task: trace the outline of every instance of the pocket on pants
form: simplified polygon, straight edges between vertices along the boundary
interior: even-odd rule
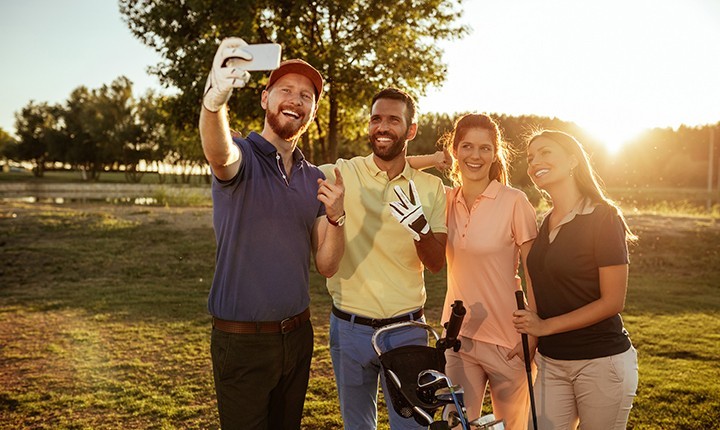
[[[637,354],[635,348],[631,346],[628,350],[622,353],[607,357],[609,362],[610,374],[611,380],[618,383],[624,382],[628,377],[632,377],[633,371],[636,375],[638,369],[637,358]]]

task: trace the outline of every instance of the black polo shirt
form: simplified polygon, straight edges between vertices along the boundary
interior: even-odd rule
[[[628,264],[628,254],[623,223],[614,207],[602,203],[591,211],[586,210],[576,214],[572,220],[562,225],[551,244],[548,223],[549,217],[545,218],[527,259],[528,269],[532,282],[539,317],[545,319],[570,312],[600,298],[599,267]],[[570,360],[589,359],[613,355],[626,351],[631,344],[620,315],[618,314],[587,327],[553,335],[540,337],[538,349],[541,354],[556,359]]]

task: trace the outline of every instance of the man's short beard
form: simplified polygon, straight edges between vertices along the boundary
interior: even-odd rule
[[[283,113],[276,113],[268,110],[267,113],[267,117],[268,123],[273,132],[286,141],[290,142],[300,137],[308,128],[311,122],[311,118],[298,126],[292,122],[289,122],[283,125],[280,120],[280,116]]]
[[[373,152],[375,156],[385,161],[391,161],[398,157],[404,150],[406,146],[407,129],[401,137],[397,137],[394,141],[391,146],[384,150],[384,152],[380,152],[379,148],[376,147],[374,140],[374,136],[382,135],[391,137],[386,134],[376,133],[375,135],[369,136],[369,142]]]

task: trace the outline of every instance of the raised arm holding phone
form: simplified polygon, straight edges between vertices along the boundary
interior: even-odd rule
[[[279,61],[279,51],[254,48],[239,38],[229,38],[222,41],[215,55],[204,93],[199,126],[204,153],[212,169],[213,222],[217,243],[216,267],[208,301],[208,308],[213,320],[211,352],[220,423],[223,429],[300,429],[313,347],[313,330],[310,322],[309,265],[313,254],[318,272],[325,276],[334,275],[344,252],[344,235],[341,220],[344,215],[344,188],[342,175],[336,171],[334,180],[328,181],[319,169],[307,162],[297,147],[298,140],[314,118],[323,89],[323,78],[317,70],[302,60]],[[259,101],[266,113],[262,133],[253,132],[243,138],[231,136],[226,106],[233,90],[243,88],[250,78],[248,70],[275,66]],[[277,60],[262,58],[267,52],[277,56]]]

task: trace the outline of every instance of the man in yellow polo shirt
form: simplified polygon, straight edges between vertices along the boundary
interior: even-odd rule
[[[425,267],[435,273],[445,265],[445,245],[447,237],[444,185],[438,177],[413,169],[406,162],[407,142],[414,138],[417,130],[414,101],[410,95],[394,87],[379,91],[372,99],[368,133],[373,153],[365,157],[356,157],[320,167],[329,180],[333,180],[335,167],[341,172],[345,186],[345,216],[336,221],[345,224],[346,248],[338,272],[326,283],[334,302],[330,322],[330,347],[345,430],[375,429],[377,425],[377,396],[379,376],[385,393],[387,389],[378,358],[371,345],[371,337],[377,328],[395,322],[411,320],[424,320],[423,308],[426,298],[423,273]],[[409,328],[386,335],[384,350],[404,345],[428,343],[426,330]],[[387,399],[390,423],[392,430],[422,428],[412,418],[406,419],[397,414]]]

